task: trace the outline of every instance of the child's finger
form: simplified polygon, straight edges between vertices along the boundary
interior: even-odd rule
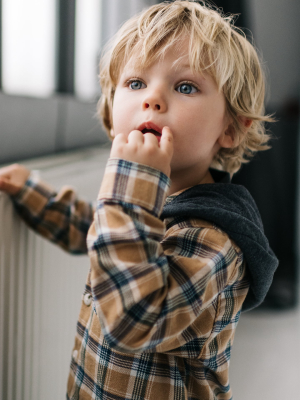
[[[4,178],[0,178],[0,191],[3,191],[10,195],[12,195],[17,194],[20,189],[20,188],[10,183],[10,181]]]
[[[0,190],[4,190],[5,186],[6,188],[7,180],[5,178],[1,177],[0,178]]]
[[[126,135],[122,133],[118,133],[115,137],[113,141],[113,142],[118,143],[116,142],[120,143],[118,142],[123,143],[127,143],[128,138],[127,137]]]
[[[143,143],[144,141],[144,136],[141,132],[137,130],[134,130],[130,132],[128,136],[128,142],[139,143]]]
[[[110,156],[112,158],[116,157],[117,158],[122,158],[122,155],[124,148],[128,141],[128,136],[122,133],[118,133],[113,140],[111,149]]]
[[[143,134],[144,143],[147,145],[155,145],[153,146],[158,147],[158,141],[156,137],[151,133],[147,133]]]
[[[169,153],[173,153],[173,135],[170,128],[166,126],[164,126],[162,132],[162,136],[160,142],[160,148],[165,151]]]

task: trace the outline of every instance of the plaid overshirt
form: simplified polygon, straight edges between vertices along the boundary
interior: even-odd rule
[[[67,399],[135,400],[232,399],[228,376],[231,348],[242,305],[249,287],[243,255],[238,247],[226,234],[209,222],[197,219],[178,220],[171,218],[163,221],[159,218],[165,201],[172,201],[174,196],[166,197],[169,184],[168,178],[156,169],[118,159],[109,159],[99,194],[93,223],[93,210],[91,204],[79,201],[71,188],[64,188],[57,194],[47,188],[45,183],[29,180],[14,201],[25,220],[37,231],[70,252],[81,253],[86,251],[84,243],[89,225],[87,242],[91,265],[84,292],[82,305],[79,316],[67,389]]]

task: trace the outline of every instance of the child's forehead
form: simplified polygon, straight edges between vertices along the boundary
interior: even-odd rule
[[[167,64],[169,68],[170,66],[170,71],[177,72],[191,72],[195,73],[194,69],[192,67],[188,61],[189,60],[177,59],[173,61],[175,62],[170,63],[170,60],[167,60],[163,58],[148,63],[145,65],[141,65],[141,63],[136,60],[131,59],[126,63],[125,64],[121,71],[124,72],[124,71],[129,72],[142,72],[156,65],[161,66]]]
[[[175,73],[188,72],[194,74],[199,74],[203,75],[203,70],[194,66],[191,62],[188,47],[188,43],[183,43],[187,45],[184,46],[176,44],[172,45],[165,49],[155,54],[152,53],[152,58],[151,53],[146,57],[142,59],[139,54],[133,53],[125,63],[121,69],[121,74],[125,72],[126,73],[142,72],[156,65],[160,66],[162,67],[166,65],[171,71]]]

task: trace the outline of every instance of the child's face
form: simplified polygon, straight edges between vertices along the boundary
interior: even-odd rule
[[[219,92],[216,84],[211,76],[207,74],[194,73],[189,66],[188,49],[188,42],[183,40],[181,48],[173,46],[166,53],[163,59],[154,63],[148,68],[140,70],[138,65],[134,65],[134,59],[125,65],[116,88],[113,105],[113,135],[120,133],[128,134],[133,130],[153,129],[159,132],[155,135],[159,138],[163,126],[167,126],[172,130],[174,141],[174,151],[171,166],[171,176],[177,173],[194,173],[200,177],[207,171],[214,156],[222,145],[222,140],[229,125],[229,120],[226,114],[226,103],[223,93]]]

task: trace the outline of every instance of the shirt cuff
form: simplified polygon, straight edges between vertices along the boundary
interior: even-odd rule
[[[98,200],[109,200],[113,201],[133,204],[141,207],[158,217],[160,216],[167,194],[171,182],[167,175],[156,169],[145,165],[116,158],[110,158],[107,163],[105,172],[98,197]]]
[[[29,176],[22,189],[15,196],[11,196],[14,203],[19,204],[17,205],[25,206],[32,215],[38,215],[43,209],[46,205],[51,197],[57,194],[56,193],[55,189],[54,189],[40,179],[39,172],[34,170]]]

